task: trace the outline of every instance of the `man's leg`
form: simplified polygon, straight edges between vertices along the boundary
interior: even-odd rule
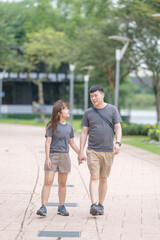
[[[42,205],[46,206],[46,204],[47,204],[50,193],[51,186],[52,186],[55,174],[55,172],[53,171],[45,171],[45,175],[44,184],[42,189],[42,193],[41,197],[42,201]]]
[[[92,205],[93,204],[97,202],[98,194],[98,185],[99,177],[99,173],[92,173],[90,176],[90,181],[89,188]]]
[[[104,202],[107,191],[107,177],[100,177],[99,180],[99,202],[102,206],[103,205],[103,201]]]
[[[98,190],[99,174],[97,173],[92,173],[90,177],[90,182],[89,187],[91,200],[92,204],[90,208],[90,214],[95,215],[99,215],[98,206],[96,203],[98,198]]]

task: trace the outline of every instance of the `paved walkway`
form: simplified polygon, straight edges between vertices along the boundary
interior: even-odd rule
[[[80,236],[73,239],[88,240],[160,240],[160,156],[123,144],[120,155],[116,157],[108,183],[108,193],[104,204],[105,208],[105,215],[94,217],[89,214],[90,203],[88,190],[89,174],[86,163],[78,167],[76,154],[71,149],[70,153],[72,160],[72,171],[69,176],[67,184],[74,185],[73,187],[68,187],[66,203],[78,205],[78,206],[67,207],[70,214],[69,218],[57,215],[57,207],[53,206],[48,207],[48,215],[44,218],[40,218],[35,214],[40,205],[40,196],[43,183],[44,143],[44,128],[28,126],[0,124],[0,240],[11,240],[66,239],[72,239],[72,237],[43,237],[37,236],[39,231],[41,235],[47,231],[47,234],[54,233],[49,231],[61,231],[66,234],[72,232]],[[52,187],[49,203],[58,203],[57,192],[57,187]],[[79,142],[78,135],[75,142]],[[53,184],[57,184],[57,180]]]

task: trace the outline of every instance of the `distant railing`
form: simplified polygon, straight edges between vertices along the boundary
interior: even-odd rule
[[[3,77],[4,81],[11,80],[28,80],[30,78],[35,80],[38,79],[47,76],[45,77],[43,81],[58,82],[63,82],[67,80],[65,79],[70,79],[70,74],[64,73],[50,73],[46,76],[46,75],[47,74],[43,73],[31,72],[28,78],[27,72],[21,73],[6,72]],[[76,75],[76,78],[79,79],[83,78],[83,75]]]
[[[46,113],[46,106],[45,105],[41,105],[38,103],[34,101],[32,103],[32,112],[35,113]]]
[[[38,110],[38,107],[44,108],[45,109],[45,113],[47,114],[51,114],[52,113],[52,109],[53,105],[46,105],[38,106],[38,105],[33,107],[33,105],[9,105],[3,104],[1,107],[1,113],[4,114],[22,114],[20,113],[25,114],[31,114],[33,113],[33,108],[35,108],[34,111]],[[73,109],[73,114],[76,115],[81,115],[85,112],[81,109]]]

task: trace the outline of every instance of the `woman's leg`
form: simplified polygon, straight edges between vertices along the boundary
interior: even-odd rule
[[[52,186],[55,174],[55,172],[53,171],[45,171],[45,175],[44,184],[42,190],[41,199],[42,201],[42,205],[46,206],[46,204],[47,204],[50,193],[51,186]]]
[[[60,207],[62,205],[64,205],[66,197],[66,183],[68,175],[68,173],[58,173],[58,181],[59,187],[58,191],[59,199],[59,203]]]

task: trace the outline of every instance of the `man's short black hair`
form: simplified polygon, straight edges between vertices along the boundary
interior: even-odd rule
[[[104,90],[102,86],[98,85],[96,85],[92,86],[89,90],[89,93],[92,93],[96,91],[100,91],[104,93]]]

